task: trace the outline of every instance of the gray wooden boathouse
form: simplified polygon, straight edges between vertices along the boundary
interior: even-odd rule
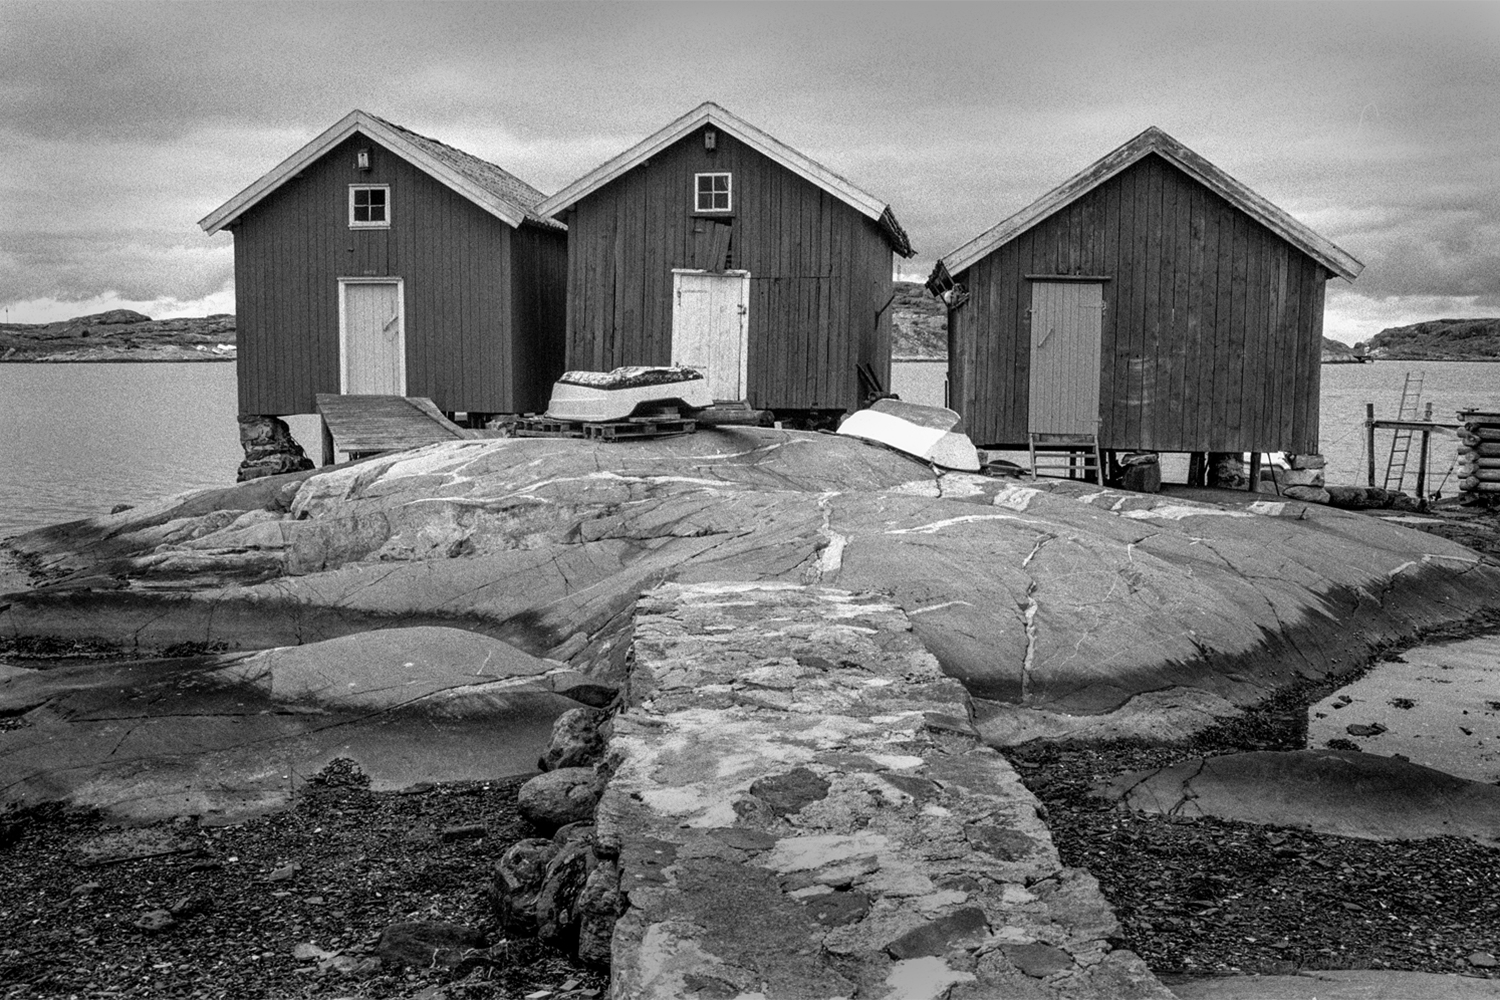
[[[1353,281],[1361,262],[1154,126],[1124,144],[1025,208],[946,255],[935,267],[927,287],[948,302],[950,400],[976,444],[1024,449],[1033,441],[1088,441],[1112,451],[1238,452],[1317,452],[1320,367],[1325,281],[1336,276]]]
[[[748,401],[753,407],[789,411],[843,411],[857,408],[874,382],[889,386],[892,254],[913,255],[908,239],[886,203],[711,101],[699,106],[546,199],[536,210],[568,223],[567,367],[602,371],[621,365],[695,364],[707,367],[714,398]]]
[[[430,399],[440,411],[485,414],[544,410],[551,384],[562,371],[566,228],[535,210],[543,195],[495,164],[356,109],[199,222],[208,234],[228,229],[234,236],[238,350],[238,392],[240,413],[274,416],[315,413],[317,394],[379,394]]]

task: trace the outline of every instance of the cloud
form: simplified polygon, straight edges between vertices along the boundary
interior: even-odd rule
[[[202,299],[233,285],[233,253],[229,240],[199,239],[175,242],[149,231],[107,238],[90,234],[25,233],[14,236],[7,252],[0,259],[0,305],[11,308],[14,322],[32,322],[16,318],[23,303],[41,301],[79,303],[110,295],[137,302],[181,302]]]
[[[1160,126],[1368,264],[1355,288],[1372,303],[1466,300],[1481,308],[1498,292],[1500,81],[1492,69],[1500,34],[1500,4],[673,4],[31,3],[3,0],[0,12],[0,301],[84,300],[107,292],[193,302],[227,281],[230,238],[197,236],[196,221],[357,106],[496,162],[549,194],[706,99],[714,99],[891,204],[926,261],[948,252],[1031,201],[1150,124]]]

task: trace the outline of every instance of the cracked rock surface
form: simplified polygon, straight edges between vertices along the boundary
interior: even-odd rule
[[[146,651],[184,642],[225,643],[232,651],[287,646],[397,625],[459,627],[571,665],[583,678],[618,679],[624,672],[632,607],[640,591],[669,580],[822,584],[889,595],[945,670],[978,698],[984,737],[997,745],[1045,735],[1181,735],[1257,701],[1292,679],[1338,672],[1361,662],[1377,646],[1481,611],[1500,582],[1496,564],[1449,542],[1354,513],[1286,501],[1231,506],[1112,491],[1067,481],[1028,485],[933,470],[895,452],[836,435],[732,427],[628,444],[537,439],[454,442],[341,467],[202,492],[11,539],[10,554],[42,584],[0,599],[0,630],[15,636],[103,639]]]
[[[1178,817],[1208,816],[1272,826],[1306,828],[1321,833],[1381,840],[1408,840],[1445,836],[1466,837],[1491,846],[1500,845],[1500,787],[1458,777],[1395,757],[1359,751],[1311,750],[1286,752],[1260,751],[1192,760],[1155,770],[1125,773],[1100,792],[1134,809]]]
[[[793,584],[666,584],[643,595],[638,609],[630,708],[615,720],[608,765],[614,772],[597,812],[599,842],[617,845],[625,909],[614,936],[614,995],[635,998],[1023,997],[1172,997],[1133,954],[1109,947],[1117,923],[1088,873],[1061,865],[1033,798],[1004,759],[981,744],[966,722],[966,694],[922,647],[902,610],[875,595]]]
[[[490,779],[530,773],[548,743],[554,719],[579,704],[561,692],[573,686],[569,672],[491,638],[451,628],[389,629],[256,653],[68,666],[45,670],[10,669],[0,676],[0,713],[8,724],[0,734],[0,803],[24,805],[59,799],[138,822],[184,814],[204,816],[206,822],[227,822],[288,806],[307,779],[337,757],[357,761],[379,792],[427,782]]]

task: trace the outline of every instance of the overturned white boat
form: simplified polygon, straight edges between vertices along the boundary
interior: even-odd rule
[[[838,429],[839,434],[880,443],[945,468],[957,471],[977,472],[981,466],[977,450],[967,435],[951,430],[961,421],[959,414],[948,408],[903,402],[895,399],[883,399],[850,415]]]
[[[699,370],[683,366],[626,366],[608,372],[568,371],[554,384],[546,416],[557,420],[591,422],[624,420],[643,408],[665,408],[700,409],[713,404],[707,381]]]

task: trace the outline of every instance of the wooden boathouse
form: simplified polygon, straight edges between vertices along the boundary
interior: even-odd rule
[[[605,370],[622,365],[689,364],[706,368],[715,399],[744,400],[757,409],[828,413],[856,409],[873,388],[889,386],[892,255],[912,256],[909,240],[887,204],[711,101],[703,104],[543,201],[536,210],[568,223],[567,368]]]
[[[428,399],[446,413],[491,414],[545,409],[550,385],[562,371],[566,238],[565,228],[534,209],[543,194],[494,164],[356,109],[199,222],[210,235],[226,228],[234,234],[239,410],[244,414],[275,416],[315,413],[317,394],[377,394]]]
[[[1317,453],[1320,369],[1325,281],[1336,276],[1353,281],[1362,263],[1154,126],[1138,135],[1025,208],[940,259],[927,286],[948,303],[950,400],[976,444],[1025,450],[1031,442],[1096,440],[1096,448],[1113,451]]]

